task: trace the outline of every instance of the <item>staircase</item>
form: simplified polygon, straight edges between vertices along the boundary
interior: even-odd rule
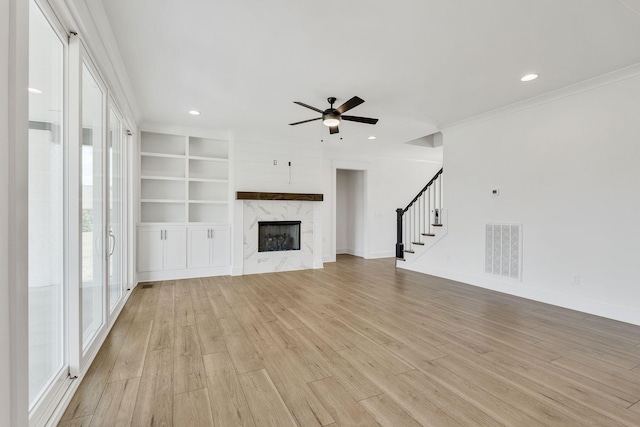
[[[440,169],[427,184],[406,207],[397,209],[397,232],[396,255],[397,263],[409,263],[425,252],[444,236],[447,232],[445,217],[446,213],[443,209],[443,196],[442,191],[443,169]]]

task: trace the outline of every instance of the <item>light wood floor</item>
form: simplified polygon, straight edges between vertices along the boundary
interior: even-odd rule
[[[394,268],[392,259],[367,260],[341,255],[337,263],[325,264],[325,269],[273,274],[158,282],[150,290],[137,287],[72,401],[59,426],[376,426],[565,426],[640,426],[640,327],[625,324]]]

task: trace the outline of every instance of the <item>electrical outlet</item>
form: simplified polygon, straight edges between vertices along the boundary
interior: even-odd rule
[[[579,285],[580,283],[580,275],[574,275],[572,278],[572,283],[575,285]]]

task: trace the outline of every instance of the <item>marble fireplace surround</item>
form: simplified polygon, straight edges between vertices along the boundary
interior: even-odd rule
[[[317,268],[322,268],[322,238],[320,202],[323,194],[237,192],[237,208],[241,208],[243,236],[242,274],[251,274],[297,270]],[[300,236],[300,250],[273,252],[258,252],[258,221],[301,221]]]

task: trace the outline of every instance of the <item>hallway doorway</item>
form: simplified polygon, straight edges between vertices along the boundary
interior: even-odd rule
[[[356,170],[336,169],[336,244],[336,254],[348,254],[360,257],[365,257],[365,170]]]

